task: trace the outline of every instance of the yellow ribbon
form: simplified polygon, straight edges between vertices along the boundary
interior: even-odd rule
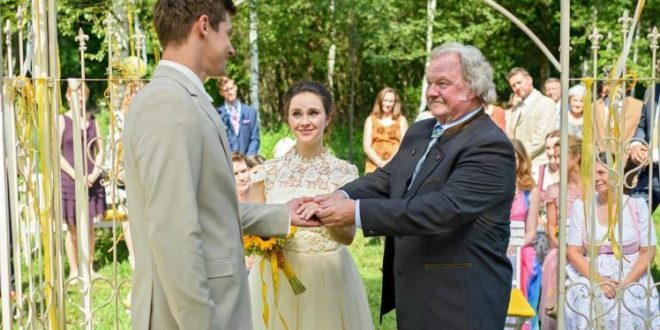
[[[261,286],[261,290],[263,306],[263,311],[262,315],[266,329],[268,329],[269,313],[269,309],[267,297],[267,287],[264,274],[265,265],[266,259],[271,263],[271,277],[274,293],[274,304],[278,314],[278,316],[284,328],[288,330],[288,326],[279,308],[279,269],[278,258],[283,258],[283,252],[279,251],[273,252],[271,251],[264,255],[260,262],[260,276],[262,284]],[[287,269],[291,271],[290,266],[282,268],[286,275]]]
[[[268,328],[269,310],[269,308],[267,300],[267,287],[264,276],[265,264],[266,259],[265,258],[261,258],[260,265],[260,270],[259,268],[261,281],[262,283],[261,288],[263,307],[263,311],[262,315],[265,326]]]

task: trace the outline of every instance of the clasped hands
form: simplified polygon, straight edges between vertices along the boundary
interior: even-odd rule
[[[341,228],[350,226],[355,224],[355,201],[347,198],[342,192],[336,191],[332,193],[320,195],[313,197],[303,197],[291,200],[287,204],[291,218],[291,224],[295,226],[304,227],[315,227],[323,225],[330,228],[334,227]]]

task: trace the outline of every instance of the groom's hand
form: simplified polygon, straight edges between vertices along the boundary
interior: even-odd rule
[[[351,226],[355,224],[355,201],[350,199],[344,199],[345,196],[339,192],[342,196],[342,199],[335,199],[327,201],[321,204],[321,207],[316,211],[316,215],[325,226],[330,228],[335,227],[341,228]]]
[[[308,203],[312,201],[312,197],[302,197],[300,198],[294,199],[286,203],[288,208],[291,221],[291,225],[299,227],[317,227],[323,225],[316,217],[312,217],[308,219],[302,218],[297,211],[303,204]]]

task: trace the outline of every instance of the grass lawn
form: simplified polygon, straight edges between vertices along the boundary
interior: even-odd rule
[[[97,246],[96,261],[97,272],[107,280],[95,280],[93,287],[93,307],[96,309],[93,316],[94,329],[114,329],[116,323],[119,329],[130,329],[130,312],[123,306],[122,302],[128,295],[131,273],[124,244],[119,244],[118,249],[119,262],[116,268],[117,282],[121,289],[120,297],[112,296],[115,271],[111,260],[103,259],[101,251],[105,248],[102,239]],[[385,316],[381,325],[379,322],[379,315],[381,284],[381,268],[383,249],[383,244],[370,244],[370,239],[362,236],[360,231],[350,249],[365,284],[373,319],[377,329],[387,330],[396,329],[396,319],[393,312]],[[80,321],[82,316],[79,310],[73,306],[79,304],[82,298],[80,291],[81,285],[68,285],[67,296],[67,328],[79,328]],[[100,237],[104,236],[103,230],[96,230]],[[115,316],[114,310],[118,311]]]
[[[389,313],[383,318],[383,323],[379,325],[379,316],[381,292],[381,285],[382,275],[381,271],[383,251],[384,244],[376,244],[370,243],[370,238],[366,238],[362,236],[362,232],[358,230],[355,240],[350,247],[350,250],[359,270],[365,286],[373,319],[377,329],[385,330],[396,329],[396,319],[393,311]]]
[[[97,230],[97,236],[102,239],[98,241],[95,259],[98,273],[108,280],[95,280],[93,287],[93,305],[94,309],[93,322],[94,329],[130,329],[130,312],[123,306],[122,301],[127,297],[130,285],[131,270],[127,260],[127,252],[124,244],[119,244],[117,254],[120,261],[115,268],[110,259],[112,254],[106,253],[109,243],[101,237],[108,234],[106,229]],[[373,244],[369,238],[364,238],[359,230],[356,239],[349,248],[358,267],[366,289],[373,319],[377,329],[387,330],[396,329],[396,319],[393,312],[385,316],[381,325],[379,321],[379,315],[381,284],[381,266],[383,250],[383,244]],[[72,285],[68,287],[66,299],[67,309],[67,327],[73,329],[80,328],[81,312],[74,306],[79,304],[82,298],[79,285]],[[655,259],[652,272],[656,282],[660,280],[660,253],[657,253]],[[655,224],[656,233],[660,238],[660,213],[656,212],[653,217]],[[120,285],[120,294],[118,298],[112,294],[114,283]],[[114,281],[115,273],[117,278],[116,282]]]

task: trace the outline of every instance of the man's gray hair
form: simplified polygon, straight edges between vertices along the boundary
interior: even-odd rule
[[[430,54],[430,61],[447,54],[455,54],[459,55],[462,66],[463,78],[468,85],[470,90],[474,93],[486,104],[491,104],[495,102],[497,98],[495,87],[493,80],[493,69],[480,50],[473,46],[455,42],[447,42],[433,49]]]

